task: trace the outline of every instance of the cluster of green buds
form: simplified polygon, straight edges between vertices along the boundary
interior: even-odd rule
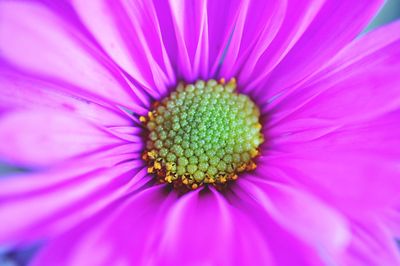
[[[258,108],[249,97],[236,92],[236,80],[232,79],[226,83],[223,79],[218,82],[216,80],[198,81],[194,84],[188,84],[180,83],[175,91],[161,101],[154,103],[153,110],[149,112],[147,117],[139,117],[147,130],[146,150],[143,154],[143,159],[147,162],[148,172],[154,174],[160,182],[170,183],[179,189],[195,189],[205,184],[209,184],[222,188],[227,182],[238,179],[238,173],[255,169],[256,165],[253,159],[259,154],[258,147],[263,141],[259,119],[260,113]]]

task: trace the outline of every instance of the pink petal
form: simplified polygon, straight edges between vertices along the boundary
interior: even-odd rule
[[[10,1],[1,1],[0,6],[0,13],[2,24],[0,28],[0,44],[1,56],[8,62],[17,67],[26,73],[59,83],[73,91],[92,97],[102,97],[102,100],[109,103],[118,104],[133,108],[136,97],[121,76],[118,69],[105,59],[94,45],[90,43],[84,35],[75,28],[73,23],[69,23],[50,11],[46,6],[34,2]]]
[[[342,215],[312,196],[298,189],[272,181],[268,181],[248,176],[237,181],[239,182],[234,191],[239,194],[239,198],[243,201],[254,201],[260,208],[260,210],[273,219],[281,226],[315,249],[321,249],[335,261],[339,258],[348,245],[350,237],[348,225],[346,220]],[[265,175],[274,175],[271,171]]]
[[[396,111],[373,120],[341,127],[314,138],[309,138],[310,134],[303,132],[297,133],[270,140],[270,149],[276,149],[282,156],[274,158],[263,159],[263,162],[282,171],[282,178],[286,181],[290,180],[302,186],[313,193],[327,200],[350,215],[355,216],[360,212],[383,208],[400,201],[398,192],[400,188],[400,181],[398,177],[400,173],[399,163],[400,159],[400,152],[398,148],[400,144],[400,130],[398,126],[399,122],[400,112]],[[300,134],[297,138],[295,134]]]
[[[262,97],[259,102],[266,102],[271,101],[280,96],[282,92],[288,89],[309,76],[320,68],[331,58],[358,35],[361,31],[369,22],[383,2],[382,0],[364,1],[353,0],[347,1],[326,0],[321,7],[319,2],[307,4],[310,9],[302,7],[303,1],[293,1],[302,11],[308,13],[303,16],[300,16],[298,21],[287,20],[288,26],[281,28],[291,35],[289,39],[280,37],[275,40],[280,44],[283,39],[288,49],[282,49],[281,45],[271,44],[271,50],[266,52],[264,56],[260,59],[260,67],[255,67],[256,71],[252,74],[254,81],[245,87],[249,90],[256,89],[253,93],[255,98]],[[299,23],[303,25],[297,28],[299,32],[292,32],[291,27],[292,23]],[[279,60],[279,65],[274,62],[270,63],[271,57]],[[287,42],[293,37],[296,42]],[[283,53],[285,56],[276,58]],[[319,9],[317,13],[314,8]],[[272,68],[275,63],[276,67]]]
[[[183,76],[190,80],[194,80],[202,76],[209,75],[209,44],[208,26],[209,27],[207,7],[207,0],[196,1],[172,0],[168,1],[171,14],[171,21],[173,25],[177,47],[178,63],[177,67],[182,76]]]
[[[168,196],[163,186],[156,186],[142,191],[119,202],[114,207],[109,209],[84,223],[72,231],[67,233],[63,236],[52,241],[46,246],[42,250],[32,264],[41,266],[52,265],[92,265],[94,266],[119,264],[126,265],[134,264],[141,265],[141,259],[147,260],[151,260],[151,253],[143,254],[144,249],[149,248],[144,241],[152,235],[152,230],[158,229],[157,224],[162,218],[161,214],[165,211],[169,204],[176,200],[176,196],[172,195]],[[70,245],[70,243],[75,243],[75,245]],[[92,255],[97,253],[97,257]]]
[[[110,213],[110,217],[103,223],[93,226],[93,224],[84,226],[67,235],[63,238],[57,239],[40,253],[34,265],[51,265],[63,254],[63,265],[74,265],[81,263],[88,265],[106,265],[113,263],[144,265],[179,265],[196,263],[218,265],[228,263],[232,265],[243,265],[243,263],[265,263],[273,265],[263,239],[254,226],[238,212],[230,207],[228,203],[219,195],[214,192],[198,192],[191,193],[178,201],[174,192],[167,195],[164,187],[153,187],[129,199],[126,205],[121,207],[117,213]],[[96,249],[100,256],[91,256]],[[79,245],[64,245],[72,242]]]
[[[87,153],[124,143],[124,141],[106,132],[106,129],[74,116],[67,112],[55,111],[50,112],[46,111],[30,111],[28,112],[21,111],[4,114],[0,119],[0,139],[2,140],[0,146],[0,157],[8,162],[36,167],[54,164],[81,154]]]
[[[400,185],[398,177],[400,172],[399,164],[400,156],[398,148],[400,144],[399,139],[400,106],[399,95],[400,78],[398,74],[400,54],[400,23],[395,23],[363,37],[343,50],[311,79],[289,93],[269,110],[269,127],[266,131],[269,141],[267,149],[281,153],[281,158],[273,159],[268,162],[284,172],[288,179],[301,184],[314,193],[328,200],[343,210],[354,215],[360,211],[385,207],[399,200],[398,192]]]
[[[179,200],[171,209],[167,216],[163,219],[164,223],[163,232],[154,236],[153,240],[159,250],[154,259],[154,263],[158,264],[163,261],[170,265],[183,264],[194,261],[207,265],[220,265],[224,264],[233,265],[255,264],[270,265],[274,265],[273,259],[265,242],[265,238],[258,230],[254,223],[231,206],[221,194],[213,189],[211,189],[211,193],[196,191],[187,195]],[[174,250],[180,250],[180,253],[174,252]]]
[[[233,22],[240,8],[241,4],[236,1],[195,1],[171,0],[167,2],[158,1],[153,4],[156,10],[161,31],[167,52],[174,67],[178,77],[187,81],[191,81],[201,78],[205,79],[214,78],[217,66],[220,61],[234,26]]]
[[[361,119],[368,119],[400,108],[399,93],[397,89],[400,84],[400,78],[397,74],[400,66],[399,60],[400,56],[400,23],[397,22],[374,31],[348,46],[331,61],[314,79],[310,86],[306,86],[303,91],[307,90],[310,92],[296,102],[292,100],[295,95],[291,95],[286,102],[291,104],[288,109],[290,109],[297,103],[301,102],[303,111],[310,112],[314,108],[320,108],[321,117],[336,120],[342,123],[348,124]],[[325,108],[314,105],[318,101]]]
[[[219,77],[229,78],[233,75],[227,71],[232,68],[239,69],[242,62],[246,57],[248,51],[252,49],[252,44],[259,40],[259,45],[266,45],[273,33],[267,35],[267,31],[276,32],[276,25],[280,19],[284,7],[274,1],[184,1],[171,1],[167,4],[158,1],[155,6],[158,16],[161,30],[167,51],[179,77],[190,81],[200,78],[205,79]],[[227,69],[219,73],[221,65]],[[238,54],[239,49],[244,53]],[[229,42],[231,49],[227,49]],[[245,39],[241,44],[241,38]],[[245,21],[247,27],[244,29]]]
[[[110,2],[105,0],[88,2],[75,0],[71,3],[84,23],[100,44],[105,51],[123,68],[136,80],[146,88],[149,93],[156,97],[160,97],[160,93],[165,93],[168,86],[175,85],[175,75],[172,70],[172,67],[164,46],[164,42],[161,35],[159,23],[153,4],[151,2],[135,1],[116,1]]]
[[[114,106],[107,107],[98,103],[78,95],[71,94],[68,90],[55,84],[35,79],[31,79],[18,73],[0,70],[0,83],[2,87],[0,91],[0,105],[4,110],[21,109],[40,109],[47,112],[60,111],[67,111],[83,117],[96,123],[107,126],[118,125],[131,125],[132,121],[125,116]]]
[[[276,29],[272,39],[268,43],[259,41],[257,46],[252,50],[245,62],[240,74],[239,78],[242,84],[244,91],[249,91],[253,88],[250,84],[256,83],[263,79],[277,66],[296,44],[310,25],[325,3],[325,0],[309,0],[307,1],[287,1],[287,3],[280,5],[284,6],[284,14],[281,15],[282,19]],[[265,34],[272,34],[267,31]]]
[[[387,226],[393,235],[399,240],[400,238],[400,214],[399,207],[396,208],[391,210],[384,214],[386,218],[385,223],[386,221]]]
[[[363,266],[364,265],[387,265],[392,266],[400,265],[400,254],[396,240],[389,231],[387,225],[383,224],[378,217],[363,217],[363,219],[356,222],[353,229],[353,233],[354,237],[350,247],[349,248],[345,263],[347,265]]]
[[[100,1],[89,3],[78,1],[73,1],[73,5],[85,24],[108,54],[136,80],[145,87],[147,91],[155,97],[166,93],[168,87],[175,85],[177,76],[188,81],[200,78],[209,78],[213,76],[212,65],[218,63],[229,38],[233,23],[228,23],[233,20],[238,10],[238,5],[230,1],[180,1],[158,2],[138,0],[134,1],[115,1],[111,4],[106,1]],[[219,12],[222,8],[229,12]]]
[[[252,68],[255,59],[258,58],[271,43],[278,33],[285,17],[286,8],[288,4],[287,1],[269,1],[240,1],[238,5],[238,14],[233,16],[234,20],[232,23],[233,26],[231,39],[228,47],[226,51],[226,55],[223,61],[221,71],[221,76],[226,77],[230,77],[237,76],[243,68],[245,72],[247,67]],[[240,79],[241,83],[245,84],[248,81]]]
[[[143,165],[142,160],[120,163],[134,157],[130,154],[121,154],[123,149],[112,149],[112,154],[103,153],[67,163],[44,172],[28,174],[0,179],[0,218],[3,224],[8,224],[0,228],[0,243],[7,244],[17,244],[41,240],[54,237],[96,214],[114,201],[135,190],[149,180],[142,178],[147,175],[146,170],[142,170]]]
[[[397,109],[400,107],[399,93],[397,89],[400,85],[400,78],[398,74],[400,54],[400,34],[395,38],[387,36],[393,32],[400,32],[400,23],[398,23],[365,37],[347,48],[311,81],[290,93],[279,103],[268,111],[272,113],[271,120],[271,125],[279,122],[282,127],[285,123],[280,121],[284,119],[290,123],[299,119],[311,118],[327,121],[335,125],[350,124],[357,121],[366,120]]]

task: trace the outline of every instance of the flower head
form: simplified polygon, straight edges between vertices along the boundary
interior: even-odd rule
[[[0,180],[0,244],[13,248],[32,245],[40,247],[32,261],[34,265],[398,265],[400,261],[395,239],[400,235],[399,195],[400,121],[400,24],[396,22],[360,38],[356,38],[384,1],[293,0],[219,1],[144,0],[48,1],[0,1],[0,159],[26,170]]]

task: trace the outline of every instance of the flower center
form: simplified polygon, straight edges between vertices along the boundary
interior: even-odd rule
[[[193,84],[179,84],[176,90],[160,102],[156,102],[152,111],[148,113],[147,117],[139,117],[148,130],[146,149],[142,157],[147,163],[149,173],[153,173],[160,182],[173,184],[176,188],[182,190],[195,189],[205,184],[210,184],[222,189],[229,181],[238,179],[238,173],[255,169],[256,165],[252,159],[259,155],[258,147],[263,141],[259,119],[259,110],[249,97],[235,92],[236,82],[234,78],[226,84],[222,78],[219,82],[212,80],[205,81],[200,80]]]

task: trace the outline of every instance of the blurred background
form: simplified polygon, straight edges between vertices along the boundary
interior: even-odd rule
[[[389,23],[400,18],[400,0],[387,0],[386,3],[380,12],[372,21],[369,25],[364,31],[364,33],[382,25]]]
[[[361,34],[361,35],[366,33],[380,26],[391,22],[395,20],[400,19],[400,0],[387,0],[385,4],[381,10]],[[26,265],[36,248],[34,247],[29,248],[22,250],[11,250],[6,247],[0,247],[0,266],[21,266]],[[14,173],[17,172],[24,170],[15,168],[0,163],[0,178],[10,173]]]

